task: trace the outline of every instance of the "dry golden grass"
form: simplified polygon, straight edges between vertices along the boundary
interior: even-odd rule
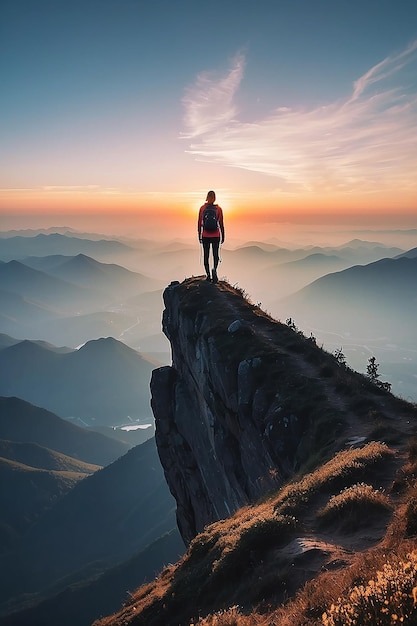
[[[311,584],[307,593],[301,594],[284,609],[277,609],[277,598],[285,599],[279,586],[288,576],[288,570],[281,567],[275,556],[277,550],[286,550],[286,545],[303,529],[296,514],[308,502],[308,514],[316,518],[316,509],[310,505],[317,494],[330,494],[330,500],[320,515],[325,518],[352,507],[359,512],[370,506],[389,507],[389,499],[382,492],[362,483],[352,485],[352,480],[366,472],[371,473],[380,461],[389,460],[394,453],[384,443],[372,442],[362,448],[342,451],[315,471],[288,485],[259,504],[242,508],[230,518],[211,524],[192,541],[186,553],[178,563],[165,569],[153,583],[139,589],[132,597],[131,603],[123,609],[115,619],[109,618],[100,621],[100,626],[119,624],[152,624],[175,623],[203,626],[298,626],[302,624],[321,623],[321,616],[356,578],[337,578],[334,572],[328,572],[330,582]],[[191,620],[197,606],[201,617]],[[172,617],[173,621],[164,622],[164,615]],[[255,608],[262,601],[262,611]]]
[[[229,366],[235,366],[242,358],[241,345],[245,344],[245,358],[260,357],[264,366],[260,374],[266,397],[274,398],[278,390],[283,412],[296,414],[312,427],[311,437],[296,459],[300,475],[258,504],[240,509],[231,518],[211,524],[192,541],[186,553],[178,563],[165,569],[154,582],[139,589],[118,615],[99,621],[100,626],[326,626],[333,624],[394,624],[414,617],[415,587],[414,575],[417,546],[411,535],[417,534],[417,489],[414,484],[417,473],[417,438],[411,445],[409,460],[401,475],[396,474],[405,445],[414,428],[416,408],[387,394],[316,346],[313,338],[307,339],[296,329],[276,322],[249,301],[246,293],[222,281],[214,288],[197,278],[185,281],[180,291],[180,306],[183,314],[193,316],[201,313],[201,295],[207,304],[205,332],[215,338],[220,357]],[[361,448],[342,450],[324,464],[322,460],[344,445],[345,425],[356,434],[385,441],[396,449],[374,440]],[[301,553],[299,563],[296,548],[304,539],[317,540],[318,548]],[[373,615],[374,621],[362,621],[369,612],[367,602],[380,604],[380,616]],[[229,324],[237,319],[244,321],[237,333],[228,332]],[[354,531],[365,520],[372,520],[365,533]],[[348,622],[362,606],[364,610],[356,622]],[[394,594],[396,606],[388,598],[389,592]],[[391,622],[377,621],[388,616]],[[396,481],[395,489],[388,486]]]
[[[213,614],[191,623],[197,626],[378,626],[393,626],[397,624],[417,624],[417,550],[404,552],[411,547],[408,541],[397,554],[391,553],[389,557],[380,549],[368,554],[360,554],[349,569],[336,573],[328,572],[308,583],[295,600],[283,607],[267,613],[253,612],[246,616],[237,606]]]
[[[370,515],[377,515],[384,511],[388,511],[392,509],[392,505],[388,497],[380,490],[375,489],[370,485],[363,483],[358,483],[344,489],[338,494],[331,496],[327,504],[319,510],[317,514],[322,523],[328,524],[335,521],[341,521],[344,527],[350,531],[356,529],[368,523]]]
[[[324,626],[353,626],[359,624],[365,626],[391,626],[398,623],[417,623],[417,550],[407,554],[405,560],[392,558],[384,564],[382,570],[376,572],[376,576],[363,584],[357,585],[350,589],[323,613],[322,620]]]
[[[306,475],[301,480],[289,484],[280,491],[275,501],[275,509],[282,513],[288,510],[297,510],[300,505],[307,504],[310,498],[314,496],[319,492],[336,488],[340,489],[346,486],[350,486],[355,477],[361,478],[365,471],[379,462],[395,454],[386,444],[378,442],[371,442],[362,448],[343,451],[338,453],[330,460],[315,471]]]

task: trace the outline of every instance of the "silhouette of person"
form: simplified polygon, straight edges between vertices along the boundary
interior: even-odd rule
[[[204,266],[207,276],[206,280],[214,283],[218,282],[217,269],[219,261],[219,246],[225,241],[225,235],[223,217],[223,212],[220,206],[215,203],[216,197],[215,192],[211,190],[207,193],[206,202],[199,208],[198,225],[198,234],[200,243],[203,245],[204,261]],[[209,264],[210,246],[212,247],[213,259],[213,269],[211,275]]]

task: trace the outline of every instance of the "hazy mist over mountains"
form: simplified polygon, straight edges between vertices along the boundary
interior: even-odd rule
[[[145,418],[150,419],[149,396],[147,383],[154,365],[129,347],[111,338],[88,341],[78,350],[59,352],[44,345],[26,340],[0,350],[0,395],[16,396],[68,418],[76,418],[85,425],[111,426],[116,424]]]
[[[157,363],[170,363],[169,344],[161,332],[162,290],[171,281],[203,273],[200,249],[196,243],[176,241],[122,240],[61,229],[61,232],[2,233],[0,240],[0,332],[14,338],[46,341],[54,345],[75,348],[93,339],[112,337]],[[304,332],[311,333],[331,351],[341,347],[353,368],[365,372],[368,357],[375,354],[385,376],[391,380],[394,392],[413,397],[413,387],[416,382],[416,339],[414,329],[416,235],[414,231],[368,232],[369,239],[354,238],[337,245],[288,245],[272,240],[265,242],[254,241],[232,247],[222,246],[219,275],[240,287],[274,317],[283,321],[290,317]]]
[[[153,368],[171,363],[170,344],[162,333],[163,289],[172,281],[204,274],[199,242],[111,238],[64,229],[0,233],[0,471],[3,487],[0,502],[0,566],[11,574],[1,594],[0,613],[34,609],[54,600],[68,585],[81,580],[87,595],[92,575],[97,581],[114,580],[113,567],[118,567],[126,586],[140,584],[149,573],[150,562],[155,571],[166,562],[168,546],[172,560],[182,552],[176,527],[174,505],[157,458],[149,385]],[[366,238],[351,237],[336,245],[300,245],[273,240],[229,243],[222,247],[219,277],[241,288],[250,299],[279,321],[291,320],[307,336],[312,335],[329,353],[341,348],[351,368],[365,373],[369,357],[376,356],[382,379],[391,383],[393,393],[413,402],[417,401],[417,334],[415,316],[417,301],[417,231],[374,233]],[[111,607],[102,610],[113,611],[122,603],[124,590],[119,590]],[[22,611],[20,625],[33,619]],[[124,564],[133,555],[135,568]],[[153,558],[142,555],[149,549]]]

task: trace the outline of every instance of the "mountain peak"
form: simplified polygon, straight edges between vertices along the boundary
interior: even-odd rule
[[[130,348],[121,342],[110,336],[108,337],[103,337],[86,342],[81,348],[79,348],[78,352],[89,353],[105,352],[118,350],[121,351],[132,352],[136,352],[131,348]]]

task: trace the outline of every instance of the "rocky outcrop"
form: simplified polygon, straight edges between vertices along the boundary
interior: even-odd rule
[[[156,438],[159,454],[169,487],[177,502],[177,519],[180,532],[186,544],[209,523],[229,516],[239,508],[252,502],[289,478],[299,466],[308,460],[313,449],[329,445],[341,423],[337,397],[332,404],[327,381],[316,370],[327,366],[327,378],[337,369],[337,362],[294,328],[274,320],[248,301],[242,292],[223,282],[214,285],[193,277],[181,283],[172,283],[164,292],[163,330],[170,341],[172,350],[172,365],[154,370],[151,382],[152,406],[156,422]],[[319,424],[326,413],[326,432],[320,431]]]

